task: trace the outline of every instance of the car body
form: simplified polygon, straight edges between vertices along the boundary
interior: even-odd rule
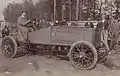
[[[31,43],[36,44],[36,43],[39,44],[43,44],[58,45],[58,44],[65,45],[70,45],[77,41],[82,40],[87,41],[94,44],[95,36],[94,37],[95,33],[95,29],[90,28],[78,27],[62,26],[63,27],[59,26],[52,26],[54,27],[50,27],[46,28],[36,31],[29,33],[29,37],[28,37]]]

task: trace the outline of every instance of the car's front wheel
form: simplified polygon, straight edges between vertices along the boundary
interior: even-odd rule
[[[1,51],[3,55],[7,58],[12,58],[16,55],[17,49],[17,44],[16,40],[12,37],[10,36],[6,36],[2,41],[1,47]]]

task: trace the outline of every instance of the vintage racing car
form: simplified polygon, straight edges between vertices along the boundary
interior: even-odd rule
[[[97,29],[97,27],[95,28],[89,28],[78,26],[72,26],[57,24],[58,25],[53,24],[53,25],[38,30],[30,31],[28,33],[27,41],[22,43],[21,43],[17,37],[19,35],[17,32],[16,27],[12,28],[12,32],[10,32],[10,35],[5,37],[4,38],[2,41],[1,50],[3,55],[8,58],[13,58],[18,54],[16,53],[20,51],[27,50],[28,52],[32,49],[33,51],[37,49],[39,51],[44,50],[48,50],[56,55],[61,55],[68,56],[73,66],[74,66],[79,69],[91,69],[95,67],[96,63],[100,61],[100,62],[105,60],[107,56],[109,49],[108,45],[101,41],[100,37],[100,33]]]

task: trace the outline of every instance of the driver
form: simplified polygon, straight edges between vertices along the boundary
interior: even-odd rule
[[[17,24],[18,30],[19,36],[18,34],[19,37],[17,38],[21,41],[23,41],[27,40],[27,31],[28,33],[27,24],[31,21],[29,20],[28,20],[26,16],[26,12],[23,11],[21,15],[18,19]]]

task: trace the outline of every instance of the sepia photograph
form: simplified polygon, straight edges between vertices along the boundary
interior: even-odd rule
[[[0,5],[0,76],[120,76],[120,19],[120,0],[1,0]]]

